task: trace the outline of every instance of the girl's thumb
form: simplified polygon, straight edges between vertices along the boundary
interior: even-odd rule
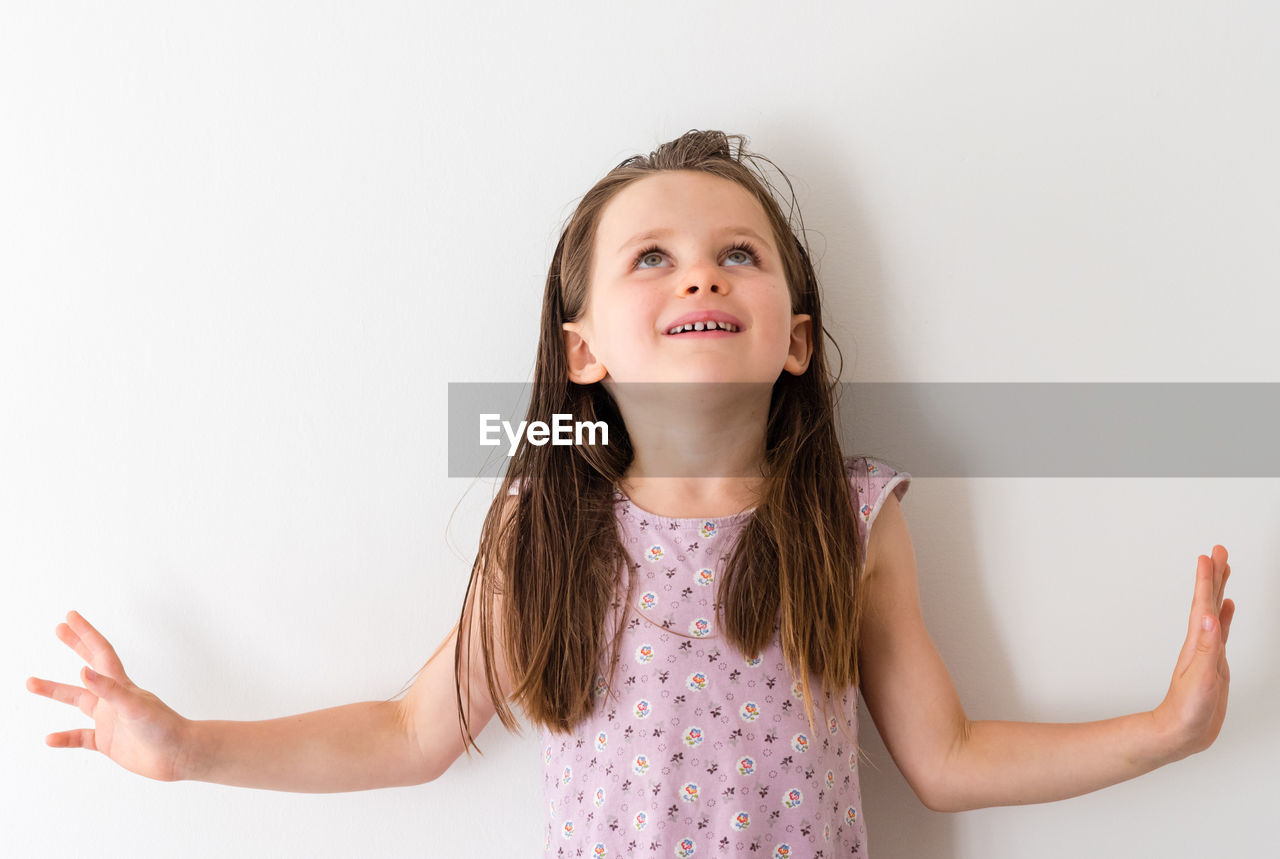
[[[1215,619],[1210,615],[1204,615],[1201,620],[1199,640],[1197,644],[1197,652],[1204,653],[1210,652],[1214,647],[1218,639]]]
[[[86,665],[83,667],[82,672],[87,686],[93,691],[101,697],[105,697],[113,691],[114,684],[111,678],[98,674]]]

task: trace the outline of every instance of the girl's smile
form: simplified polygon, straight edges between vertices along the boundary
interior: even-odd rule
[[[664,327],[665,334],[675,337],[720,337],[739,333],[744,327],[737,317],[720,311],[697,311],[683,315]]]
[[[677,332],[668,332],[669,336],[686,339],[695,337],[700,338],[718,338],[731,336],[739,332],[710,327],[710,326],[705,329],[699,324],[696,329],[692,326],[688,326]]]

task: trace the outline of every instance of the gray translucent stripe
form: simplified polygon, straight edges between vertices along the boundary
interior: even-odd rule
[[[918,477],[1280,477],[1280,383],[1036,383],[843,383],[838,386],[837,431],[845,454],[874,456]],[[480,415],[497,414],[514,428],[526,417],[531,387],[528,383],[449,383],[449,477],[499,476],[505,471],[510,441],[504,432],[497,446],[480,445]],[[619,396],[629,401],[658,404],[695,402],[690,397],[765,395],[768,386],[750,385],[619,385]]]

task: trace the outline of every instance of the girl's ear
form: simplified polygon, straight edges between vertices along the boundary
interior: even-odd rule
[[[796,375],[802,375],[807,368],[812,354],[812,323],[810,314],[792,314],[792,329],[788,356],[784,364],[784,369]]]
[[[607,373],[607,368],[596,359],[582,333],[581,323],[566,322],[562,324],[564,331],[563,336],[568,366],[569,379],[575,383],[585,385],[600,381]]]

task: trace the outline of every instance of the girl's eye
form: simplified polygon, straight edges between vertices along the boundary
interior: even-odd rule
[[[746,257],[748,261],[741,264],[760,265],[760,255],[753,245],[744,240],[735,244],[728,249],[727,259],[736,255]],[[639,252],[633,263],[633,269],[642,269],[654,267],[639,264],[652,255],[666,254],[658,245],[650,245]]]

